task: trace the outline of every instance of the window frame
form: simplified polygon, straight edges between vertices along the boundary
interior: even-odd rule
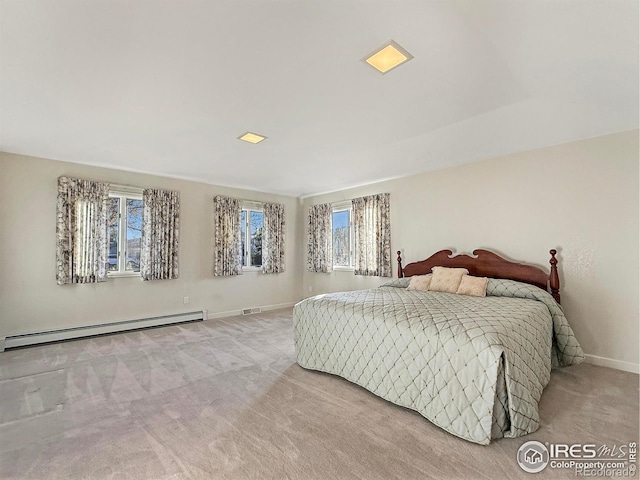
[[[355,271],[354,258],[354,249],[353,218],[353,210],[351,201],[345,201],[333,204],[332,205],[332,210],[331,214],[332,226],[331,230],[332,234],[331,244],[332,246],[332,269],[335,271],[342,271],[351,272]],[[333,217],[334,213],[342,212],[347,210],[349,213],[349,221],[348,225],[349,231],[349,265],[335,265],[334,262],[335,257],[333,253],[334,238],[333,237],[334,232],[333,223]]]
[[[244,201],[241,205],[241,219],[242,217],[242,212],[245,212],[245,221],[244,225],[245,229],[245,236],[244,241],[245,251],[241,251],[241,267],[243,272],[262,272],[262,260],[260,266],[252,265],[245,265],[243,258],[250,262],[250,245],[251,241],[250,220],[251,212],[256,212],[262,214],[263,222],[263,233],[264,231],[264,209],[262,203]],[[241,241],[241,249],[242,247],[242,239]]]
[[[118,270],[108,271],[108,278],[128,277],[137,278],[141,278],[141,271],[130,271],[126,270],[126,255],[122,247],[127,241],[126,214],[127,216],[126,199],[143,201],[143,190],[138,188],[130,187],[109,188],[109,198],[119,198],[118,227],[118,245],[117,260]],[[110,225],[106,226],[109,230]]]

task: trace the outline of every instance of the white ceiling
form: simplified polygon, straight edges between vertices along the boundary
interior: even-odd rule
[[[54,159],[152,173],[288,195],[304,196],[610,133],[638,128],[638,0],[425,1],[305,0],[161,0],[0,0],[0,150]],[[392,38],[416,58],[383,76],[361,59]],[[236,138],[249,129],[269,138],[256,146]]]

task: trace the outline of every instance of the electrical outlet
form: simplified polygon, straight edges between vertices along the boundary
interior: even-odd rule
[[[189,298],[188,296],[184,296],[183,298],[183,302],[185,305],[189,303]]]
[[[309,285],[308,290],[310,293],[313,291],[313,287],[311,286],[310,287]]]

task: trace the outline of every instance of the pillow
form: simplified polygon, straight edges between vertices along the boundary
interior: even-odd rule
[[[485,277],[477,277],[466,275],[462,277],[462,278],[459,286],[456,293],[458,294],[475,296],[482,297],[486,296],[486,290],[489,278]]]
[[[417,275],[410,277],[410,281],[407,290],[415,290],[428,291],[430,282],[431,282],[432,274],[425,275]]]
[[[429,291],[437,291],[451,293],[456,293],[460,284],[462,277],[470,272],[464,268],[452,268],[437,266],[432,268],[433,275],[429,287]]]

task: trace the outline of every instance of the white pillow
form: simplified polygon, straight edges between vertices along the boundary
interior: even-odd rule
[[[432,274],[425,275],[415,275],[410,278],[410,283],[406,290],[413,290],[428,291],[430,282],[431,282]]]
[[[466,275],[462,277],[462,278],[459,286],[456,293],[458,294],[475,296],[482,297],[486,297],[486,290],[488,282],[488,277],[477,277]]]
[[[467,269],[463,268],[452,268],[436,266],[432,268],[433,275],[429,287],[429,291],[437,291],[451,293],[456,293],[461,282],[463,276],[469,273]]]

